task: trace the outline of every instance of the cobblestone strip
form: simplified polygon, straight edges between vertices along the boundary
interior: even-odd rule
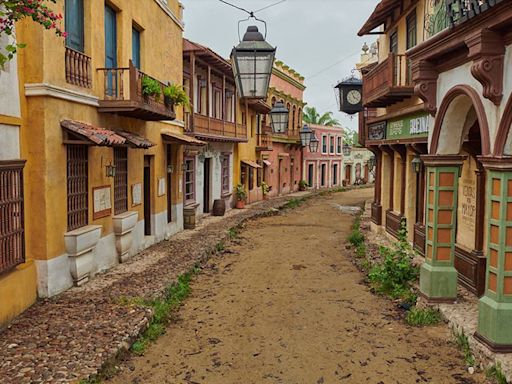
[[[54,298],[39,301],[16,319],[0,335],[0,382],[7,384],[40,383],[69,383],[98,373],[104,364],[126,351],[147,325],[152,313],[147,309],[122,305],[119,298],[142,297],[147,298],[162,294],[164,290],[181,273],[189,269],[197,262],[203,260],[214,252],[216,244],[228,238],[227,229],[241,225],[250,219],[265,215],[274,208],[279,208],[295,196],[290,196],[264,201],[231,215],[224,219],[190,232],[188,236],[179,235],[150,248],[150,252],[158,253],[157,262],[107,283],[108,275],[99,275],[89,283],[88,289],[73,288]],[[134,258],[144,257],[144,252]],[[94,290],[94,284],[101,288]]]

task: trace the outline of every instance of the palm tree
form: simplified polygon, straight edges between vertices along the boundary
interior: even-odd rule
[[[339,126],[340,122],[332,116],[334,112],[326,112],[321,116],[314,107],[305,107],[303,114],[303,119],[305,123],[311,124],[315,124],[329,126]]]

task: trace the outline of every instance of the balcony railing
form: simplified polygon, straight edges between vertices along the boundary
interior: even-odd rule
[[[273,147],[272,144],[272,136],[268,134],[264,133],[262,134],[258,134],[257,141],[257,145],[256,150],[259,151],[271,151]]]
[[[414,94],[414,88],[412,84],[411,68],[410,62],[405,55],[391,53],[388,57],[369,72],[363,75],[363,104],[367,107],[386,107],[410,97]]]
[[[91,88],[92,83],[91,74],[91,58],[81,52],[72,49],[66,46],[65,55],[65,65],[66,81],[71,84],[86,88]]]
[[[167,105],[164,101],[163,91],[166,85],[137,69],[130,61],[129,67],[117,68],[99,68],[98,71],[102,74],[103,94],[103,98],[99,103],[99,112],[112,113],[116,113],[122,115],[150,121],[167,120],[171,120],[175,119],[174,105]],[[143,88],[142,83],[145,76],[157,82],[161,90],[160,95],[151,96],[143,94]]]
[[[247,141],[247,126],[240,124],[195,113],[185,112],[185,132],[207,139],[209,138],[222,140],[237,141]]]

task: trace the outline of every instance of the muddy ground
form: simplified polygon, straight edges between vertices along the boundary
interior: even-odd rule
[[[363,277],[350,261],[350,251],[345,250],[345,240],[349,233],[353,217],[340,211],[337,205],[354,205],[371,198],[372,190],[367,189],[314,198],[299,208],[277,216],[260,219],[247,224],[237,243],[230,245],[224,254],[214,257],[193,283],[191,295],[179,312],[178,319],[156,343],[141,357],[134,357],[125,363],[120,374],[108,383],[160,384],[165,383],[207,384],[290,383],[478,383],[485,382],[482,375],[468,375],[461,353],[451,341],[450,333],[446,325],[416,329],[405,325],[394,303],[384,298],[375,296],[364,284]]]

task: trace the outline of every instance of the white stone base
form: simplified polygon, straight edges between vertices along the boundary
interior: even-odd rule
[[[35,260],[36,270],[37,268],[38,290],[38,296],[44,298],[56,295],[68,289],[73,286],[73,280],[70,271],[69,259],[67,254],[65,254],[47,261],[45,260]]]

